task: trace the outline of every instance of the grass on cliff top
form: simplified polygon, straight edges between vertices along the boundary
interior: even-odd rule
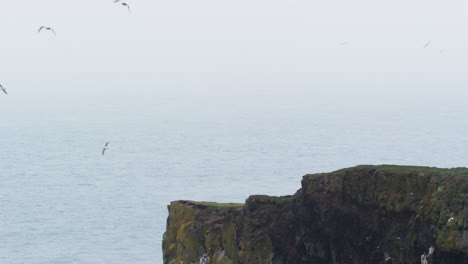
[[[243,207],[245,205],[242,203],[225,203],[207,202],[189,201],[182,201],[184,202],[201,205],[203,205],[213,209],[227,209]]]
[[[347,168],[336,171],[337,172],[343,172],[355,169],[366,168],[370,168],[375,169],[382,172],[390,172],[411,173],[423,173],[439,175],[444,176],[453,176],[468,177],[468,168],[461,167],[457,168],[438,168],[434,167],[414,166],[385,165],[360,165],[355,167]]]
[[[248,198],[251,199],[263,200],[268,201],[268,200],[273,201],[285,201],[294,199],[294,197],[293,195],[281,196],[277,196],[259,195],[252,195]]]

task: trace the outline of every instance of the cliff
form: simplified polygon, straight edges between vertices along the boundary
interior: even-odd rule
[[[239,263],[264,264],[297,264],[301,263],[336,264],[354,263],[359,264],[396,263],[447,264],[468,263],[468,168],[442,169],[423,167],[384,166],[360,166],[329,173],[305,175],[302,180],[302,187],[295,195],[283,197],[250,196],[244,204],[224,204],[182,201],[173,202],[168,206],[169,214],[166,231],[163,241],[164,264],[235,264]]]

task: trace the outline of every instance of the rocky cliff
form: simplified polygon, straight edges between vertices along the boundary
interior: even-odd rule
[[[282,197],[250,196],[244,204],[224,204],[184,201],[173,202],[168,206],[169,216],[163,242],[164,264],[235,264],[239,263],[260,264],[297,264],[301,263],[332,264],[376,264],[380,263],[463,264],[468,263],[468,168],[445,169],[418,167],[385,166],[360,166],[329,173],[307,175],[303,177],[302,187],[295,195]]]

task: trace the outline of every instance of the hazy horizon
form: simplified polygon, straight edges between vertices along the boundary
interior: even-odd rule
[[[325,104],[342,103],[351,107],[389,98],[396,107],[424,106],[443,99],[445,104],[461,106],[468,82],[465,72],[468,55],[468,37],[462,33],[468,24],[464,11],[468,4],[462,1],[451,1],[441,4],[434,1],[394,1],[390,2],[354,1],[313,2],[309,1],[170,1],[131,1],[132,15],[124,7],[109,1],[30,1],[7,2],[0,11],[2,42],[0,69],[0,83],[8,89],[10,95],[1,97],[0,110],[12,116],[45,115],[74,115],[77,109],[106,117],[114,114],[109,108],[122,109],[132,108],[142,113],[166,111],[171,115],[179,106],[202,105],[214,108],[219,104],[236,104],[241,101],[261,106],[274,107],[284,101],[292,105],[306,103],[307,99]],[[36,33],[40,25],[51,25],[57,33],[56,38],[49,32]],[[254,106],[247,111],[255,113],[258,109]],[[432,45],[422,48],[430,40]]]

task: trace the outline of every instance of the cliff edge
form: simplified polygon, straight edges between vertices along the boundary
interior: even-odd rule
[[[164,264],[303,264],[307,263],[322,264],[370,264],[387,263],[456,264],[468,263],[468,169],[463,168],[447,169],[383,165],[379,166],[359,166],[328,173],[304,175],[301,188],[294,196],[276,197],[254,195],[248,198],[245,204],[225,204],[185,201],[172,202],[168,207],[169,215],[163,241]]]

